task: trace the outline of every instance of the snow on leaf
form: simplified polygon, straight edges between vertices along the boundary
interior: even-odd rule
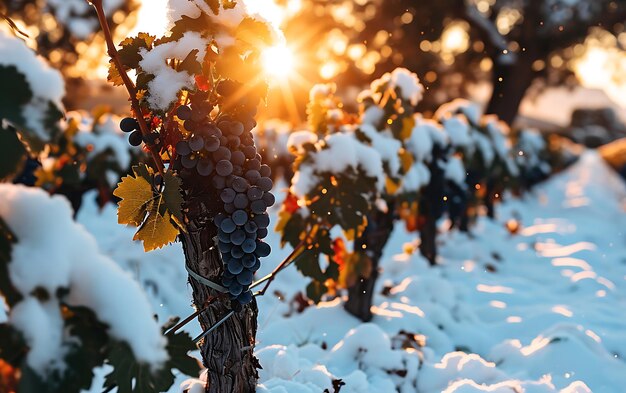
[[[143,164],[133,167],[134,177],[131,175],[125,176],[118,185],[113,194],[121,199],[118,210],[118,223],[123,224],[137,226],[141,225],[150,207],[151,202],[154,200],[154,193],[151,184],[152,174],[152,170]]]

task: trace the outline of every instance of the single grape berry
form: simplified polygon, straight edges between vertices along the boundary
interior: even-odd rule
[[[240,274],[244,269],[244,267],[240,260],[234,259],[233,259],[228,263],[227,267],[228,271],[236,275]]]
[[[275,201],[275,196],[270,192],[265,192],[262,197],[262,199],[265,203],[267,207],[270,207],[274,205]]]
[[[228,287],[230,286],[235,279],[234,277],[226,277],[224,274],[221,281],[223,286]]]
[[[218,122],[218,127],[222,132],[224,134],[229,134],[231,125],[230,121],[226,120],[225,120]]]
[[[242,244],[246,239],[246,235],[245,231],[241,229],[236,230],[230,234],[230,240],[233,244],[238,245],[242,245]]]
[[[251,284],[253,279],[253,275],[252,271],[245,269],[240,273],[238,274],[236,278],[239,284],[244,285],[249,285]]]
[[[233,165],[242,166],[245,162],[245,158],[246,160],[245,154],[241,151],[233,151],[231,155],[231,161]]]
[[[262,190],[255,186],[248,188],[247,195],[248,197],[251,201],[255,201],[261,199],[264,195]]]
[[[261,228],[263,229],[258,229],[257,233],[257,237],[260,239],[264,239],[268,234],[268,229],[266,228]]]
[[[218,230],[218,240],[226,243],[230,243],[230,234],[227,234],[227,233],[220,230],[219,232]]]
[[[194,134],[189,140],[189,145],[191,149],[192,150],[196,152],[201,151],[205,144],[204,138],[198,134]]]
[[[120,122],[120,129],[124,132],[128,133],[133,131],[135,130],[139,130],[139,125],[137,120],[133,118],[127,117],[123,118]]]
[[[234,199],[237,194],[232,188],[225,188],[220,194],[220,199],[225,203],[232,203]]]
[[[256,155],[256,148],[253,146],[245,146],[242,150],[246,157],[246,158],[250,159],[254,159]]]
[[[133,131],[129,136],[129,144],[133,146],[140,146],[143,141],[141,131],[135,130],[137,131]]]
[[[214,168],[212,161],[206,158],[199,160],[196,169],[199,175],[204,176],[209,176],[212,172]]]
[[[245,167],[249,170],[254,170],[258,171],[261,167],[261,164],[259,159],[255,158],[253,159],[251,159],[246,162]]]
[[[271,251],[271,247],[266,243],[258,240],[257,245],[255,252],[256,255],[261,258],[263,257],[267,257],[270,253]],[[232,254],[232,249],[231,252]]]
[[[259,171],[262,177],[270,177],[271,175],[271,169],[268,165],[264,164],[262,164],[260,169]]]
[[[237,210],[232,214],[231,218],[236,225],[240,226],[244,226],[248,221],[248,217],[247,213],[243,210]]]
[[[257,224],[253,221],[249,221],[245,223],[244,228],[244,229],[247,233],[254,234],[257,232],[258,228]]]
[[[237,208],[231,203],[229,203],[224,205],[224,211],[229,214],[232,214]]]
[[[231,174],[233,170],[233,166],[231,162],[225,159],[218,161],[216,165],[216,172],[221,176],[227,176]]]
[[[182,121],[187,120],[191,118],[191,112],[192,114],[191,108],[187,107],[189,106],[182,105],[177,108],[176,113],[179,119],[184,120]]]
[[[218,213],[214,218],[214,222],[217,227],[219,227],[221,223],[226,217],[227,216],[222,213]]]
[[[230,294],[234,296],[237,296],[241,294],[243,290],[243,286],[236,281],[233,281],[231,285],[228,289],[229,289]]]
[[[244,132],[244,125],[240,122],[232,122],[230,126],[230,131],[232,135],[239,136]]]
[[[214,152],[213,157],[216,162],[220,161],[221,160],[230,160],[231,158],[231,151],[227,148],[223,146],[221,146]]]
[[[256,184],[261,190],[266,191],[266,192],[271,190],[273,186],[273,183],[271,179],[267,177],[261,177],[256,183]]]
[[[249,238],[245,240],[244,240],[241,245],[242,249],[244,252],[249,254],[253,253],[256,249],[256,241],[253,239]]]
[[[236,136],[229,136],[227,137],[228,141],[228,146],[234,149],[240,146],[241,142],[239,138]]]
[[[234,206],[238,209],[244,209],[247,207],[248,203],[248,199],[245,193],[238,193],[235,197],[234,201],[233,202]]]
[[[235,191],[240,192],[242,193],[247,191],[248,185],[247,181],[243,178],[239,177],[235,177],[232,182],[232,186]]]
[[[210,136],[206,139],[204,148],[209,152],[213,152],[217,151],[220,147],[220,139],[214,136]]]
[[[230,243],[222,242],[218,242],[218,248],[221,253],[229,253],[233,247],[234,246]]]
[[[245,178],[252,184],[256,184],[256,183],[261,177],[261,176],[258,170],[256,170],[250,169],[252,170],[248,170],[245,174]]]
[[[181,156],[186,156],[190,154],[191,153],[191,149],[189,146],[188,142],[184,140],[180,140],[182,141],[177,142],[176,147],[175,145],[176,153]]]
[[[257,225],[260,228],[267,228],[269,225],[270,221],[269,216],[266,212],[262,214],[256,214],[253,220]]]
[[[251,211],[255,214],[261,214],[265,212],[266,208],[265,202],[262,200],[254,200],[250,205]]]
[[[231,250],[230,252],[232,257],[237,258],[242,258],[245,254],[241,248],[241,247],[234,245]]]
[[[246,253],[242,258],[242,262],[243,266],[247,268],[251,268],[256,262],[257,258],[254,254],[250,253]]]
[[[189,156],[185,156],[181,157],[181,163],[184,168],[191,169],[195,167],[197,163],[197,160],[195,156],[187,155]]]
[[[241,305],[245,305],[251,303],[253,299],[253,297],[251,291],[246,291],[237,296],[237,300]]]
[[[220,225],[220,229],[226,233],[230,233],[234,232],[236,228],[235,224],[231,218],[227,218],[222,221]]]

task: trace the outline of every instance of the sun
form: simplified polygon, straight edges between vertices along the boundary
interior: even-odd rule
[[[295,66],[295,61],[293,52],[285,45],[278,45],[269,47],[263,50],[262,57],[262,63],[266,74],[275,79],[284,79],[288,78],[293,74]]]

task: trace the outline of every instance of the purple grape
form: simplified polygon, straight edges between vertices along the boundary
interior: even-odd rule
[[[265,192],[262,197],[262,199],[265,203],[267,207],[270,207],[274,205],[275,201],[275,196],[270,192]]]
[[[248,184],[246,180],[244,178],[238,177],[234,177],[233,180],[232,186],[234,190],[241,193],[246,192],[248,188]]]
[[[223,213],[218,213],[214,218],[214,222],[217,227],[219,227],[221,223],[226,217]]]
[[[258,228],[257,224],[253,221],[247,221],[244,226],[244,230],[248,233],[253,234],[257,232]]]
[[[256,241],[253,239],[246,239],[241,245],[243,251],[247,253],[253,253],[256,249]]]
[[[213,159],[217,162],[223,160],[230,160],[232,154],[230,150],[228,148],[221,146],[215,151],[213,155]],[[222,145],[226,144],[222,143]]]
[[[126,117],[121,120],[119,126],[122,131],[127,133],[131,132],[135,130],[139,130],[139,125],[138,121],[134,118]]]
[[[181,156],[186,156],[190,154],[191,153],[191,149],[189,146],[188,142],[184,140],[178,141],[175,147],[176,153]]]
[[[232,259],[228,264],[227,267],[228,271],[236,275],[240,274],[244,269],[244,267],[241,262],[241,261],[236,259]]]
[[[220,194],[220,199],[225,203],[232,203],[234,199],[237,194],[232,188],[224,188]]]
[[[250,207],[253,213],[257,214],[261,214],[265,212],[266,208],[265,202],[262,200],[256,200],[251,203]]]
[[[237,275],[237,281],[242,285],[249,285],[251,284],[253,279],[253,275],[252,271],[245,269],[242,272]]]
[[[221,253],[228,253],[232,250],[233,246],[231,243],[219,242],[218,243],[218,248]]]
[[[256,170],[256,171],[260,170],[261,166],[260,160],[256,158],[254,159],[248,160],[245,165],[247,169],[252,170]]]
[[[253,146],[246,146],[242,148],[242,151],[248,159],[253,159],[256,155],[256,148]]]
[[[261,199],[263,196],[263,191],[258,188],[259,187],[253,186],[248,189],[247,194],[249,200],[254,201]]]
[[[255,184],[261,177],[259,171],[251,169],[252,170],[248,170],[245,174],[245,178],[252,184]]]
[[[257,237],[260,239],[264,239],[268,234],[268,229],[266,228],[262,228],[257,231]]]
[[[237,148],[241,143],[240,139],[236,136],[229,136],[227,137],[228,141],[228,146],[234,149],[235,148]]]
[[[251,291],[244,291],[246,292],[242,292],[237,298],[238,302],[244,305],[248,304],[252,302],[253,298]]]
[[[226,267],[225,265],[225,269],[223,273],[223,276],[229,278],[233,279],[235,276],[236,275],[228,271],[227,266]],[[231,261],[230,260],[227,262],[225,261],[224,261],[225,263],[223,264],[228,265],[226,264]]]
[[[273,186],[273,183],[271,179],[267,177],[262,177],[257,181],[256,185],[262,190],[267,192],[271,190]]]
[[[226,233],[230,234],[230,233],[234,232],[236,228],[235,224],[231,218],[225,218],[220,225],[220,229]]]
[[[220,230],[219,232],[218,230],[218,240],[226,243],[230,243],[230,235],[225,232]]]
[[[243,243],[246,239],[246,233],[242,229],[238,229],[236,230],[230,234],[230,240],[233,244],[238,245],[242,245]]]
[[[229,133],[230,133],[231,122],[226,120],[225,120],[218,122],[218,127],[224,134]]]
[[[204,149],[209,152],[213,152],[217,151],[220,147],[220,141],[217,137],[213,136],[210,136],[206,139]]]
[[[182,105],[177,108],[176,113],[179,119],[184,120],[182,121],[187,120],[191,118],[191,114],[192,112],[191,110],[188,106]]]
[[[193,169],[197,164],[197,160],[195,156],[188,155],[190,156],[182,156],[181,159],[181,163],[183,167],[189,169]]]
[[[143,141],[143,139],[141,131],[137,130],[136,131],[132,131],[130,135],[129,136],[129,144],[132,146],[140,146]]]
[[[196,169],[199,175],[204,176],[208,176],[212,173],[213,169],[214,169],[213,164],[209,159],[204,158],[204,159],[199,160]]]
[[[235,198],[233,202],[234,206],[238,209],[245,209],[248,205],[248,199],[245,193],[238,193]]]
[[[235,165],[242,166],[245,162],[245,158],[246,160],[245,154],[241,151],[236,150],[238,151],[233,151],[231,155],[231,162]]]
[[[229,214],[231,214],[237,209],[234,204],[230,203],[226,203],[228,204],[224,204],[224,211]]]
[[[238,136],[242,134],[244,131],[244,127],[242,123],[240,122],[232,122],[230,126],[230,132],[234,135]]]
[[[270,222],[269,216],[266,212],[261,214],[256,214],[254,218],[253,219],[259,228],[266,228],[268,227]]]
[[[228,289],[229,289],[230,294],[234,296],[237,296],[241,294],[243,290],[243,286],[236,281],[233,281],[231,285]]]
[[[252,268],[249,268],[253,271],[256,272],[260,267],[260,260],[257,258],[255,262],[255,263]]]
[[[224,189],[226,186],[226,180],[224,177],[220,176],[213,176],[211,181],[214,188],[215,188],[219,190]]]
[[[247,213],[243,210],[237,210],[232,214],[231,218],[236,225],[241,226],[242,226],[247,223],[248,217]]]
[[[217,162],[216,167],[216,172],[221,176],[227,176],[231,174],[233,169],[233,166],[231,162],[226,160],[227,159],[224,159]]]
[[[243,266],[247,268],[251,268],[256,262],[257,258],[254,254],[250,253],[246,253],[242,258],[242,262]]]
[[[235,258],[242,258],[245,254],[241,248],[241,247],[234,245],[236,246],[233,246],[230,252],[232,257]]]
[[[259,171],[262,177],[270,177],[271,173],[271,169],[268,165],[264,164],[262,164],[260,169]]]
[[[223,276],[221,281],[223,286],[228,287],[232,284],[235,279],[234,277],[229,277]]]
[[[197,134],[194,134],[189,140],[189,147],[190,147],[192,151],[198,152],[199,151],[203,148],[205,144],[204,139],[203,137]]]
[[[261,241],[257,241],[257,247],[256,245],[255,255],[256,255],[261,258],[263,257],[267,257],[270,253],[271,252],[271,248],[268,243],[263,242]],[[232,249],[231,252],[232,254]]]

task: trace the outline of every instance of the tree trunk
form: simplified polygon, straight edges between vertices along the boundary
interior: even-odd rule
[[[511,64],[503,63],[495,59],[492,77],[493,92],[486,110],[486,114],[495,114],[502,120],[508,124],[512,124],[516,118],[518,113],[520,104],[525,96],[527,90],[532,84],[535,74],[532,68],[532,60],[529,56],[519,52],[517,61]]]
[[[395,207],[392,202],[388,202],[388,212],[383,212],[376,209],[368,218],[368,224],[361,237],[357,238],[355,241],[354,247],[357,253],[365,253],[370,260],[372,265],[370,274],[366,277],[360,276],[355,285],[348,289],[348,300],[346,301],[345,308],[348,312],[366,323],[372,319],[371,306],[372,306],[375,284],[379,274],[378,269],[383,250],[393,230],[395,214]],[[362,246],[366,246],[365,250]]]
[[[431,202],[426,198],[424,198],[423,207],[425,209],[423,226],[420,229],[420,253],[429,261],[431,266],[436,265],[437,249],[436,241],[437,229],[436,223],[438,218],[433,213],[434,210]]]
[[[206,393],[243,393],[255,391],[258,375],[257,370],[259,364],[253,353],[257,328],[258,310],[255,300],[243,308],[201,341],[201,356],[208,373]],[[202,224],[194,221],[187,226],[187,233],[181,234],[186,263],[195,272],[214,282],[219,282],[223,269],[221,258],[213,240],[217,232],[213,224],[209,222]],[[198,319],[203,330],[210,328],[231,310],[229,298],[214,302]],[[191,276],[189,280],[193,290],[193,302],[196,309],[203,308],[207,300],[220,294],[220,293],[198,282]]]

